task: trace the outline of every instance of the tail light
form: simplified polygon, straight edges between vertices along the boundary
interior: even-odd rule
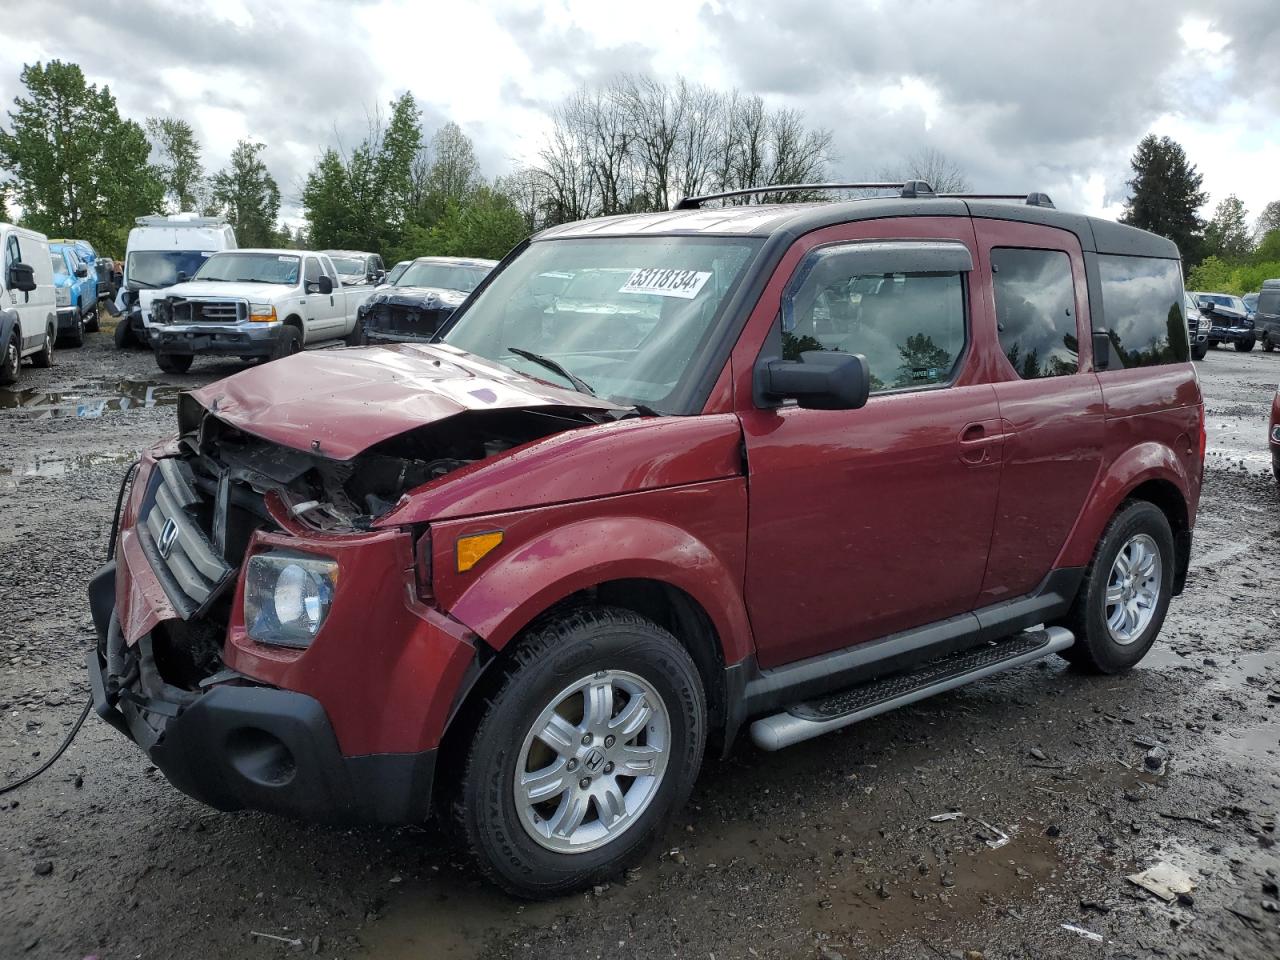
[[[432,584],[432,542],[430,529],[426,527],[417,539],[414,550],[415,566],[415,577],[418,596],[424,602],[431,603],[434,599]]]

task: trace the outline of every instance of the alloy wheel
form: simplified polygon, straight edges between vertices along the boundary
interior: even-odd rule
[[[1162,563],[1158,546],[1152,537],[1144,533],[1139,533],[1130,538],[1121,548],[1116,557],[1109,576],[1105,599],[1104,614],[1112,640],[1121,645],[1131,644],[1141,636],[1154,618],[1160,595],[1162,572]]]
[[[634,673],[610,670],[596,672],[565,687],[537,717],[525,737],[518,758],[514,783],[515,800],[523,828],[538,845],[557,853],[580,853],[599,848],[631,828],[656,796],[667,768],[671,743],[671,722],[666,706],[652,684]]]

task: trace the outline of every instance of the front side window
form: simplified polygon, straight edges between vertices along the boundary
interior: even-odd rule
[[[304,279],[309,289],[312,284],[318,283],[322,273],[319,261],[313,257],[308,257],[305,262],[305,270]]]
[[[1109,367],[1113,369],[1185,362],[1190,356],[1187,321],[1183,311],[1184,295],[1179,261],[1174,260],[1101,254],[1098,258],[1105,322],[1112,349]]]
[[[1073,279],[1069,255],[1062,251],[1015,248],[992,248],[991,255],[997,324],[1002,351],[1018,375],[1024,380],[1066,375],[1078,372],[1078,341]]]
[[[8,269],[15,264],[21,263],[21,255],[17,237],[15,234],[11,234],[7,241],[5,251],[5,278],[7,283]]]
[[[301,264],[298,256],[264,253],[229,252],[212,255],[196,273],[193,279],[209,281],[254,282],[293,285],[297,283]]]
[[[628,405],[643,404],[661,412],[683,412],[680,399],[703,372],[700,360],[710,348],[711,336],[722,308],[762,243],[758,239],[684,236],[572,238],[533,242],[460,311],[442,336],[444,343],[505,365],[527,375],[560,385],[570,385],[565,377],[527,355],[536,354],[567,369],[600,396]],[[539,279],[546,274],[564,278],[557,294]],[[416,264],[401,278],[400,285],[412,285]],[[575,285],[579,293],[565,296]]]
[[[824,269],[823,259],[838,265],[841,246],[813,250],[801,264],[783,296],[781,315],[783,359],[796,360],[806,351],[825,350],[861,354],[867,359],[873,392],[924,387],[946,383],[952,378],[966,343],[964,288],[961,272],[908,272],[874,273]]]

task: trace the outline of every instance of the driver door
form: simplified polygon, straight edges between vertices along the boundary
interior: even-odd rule
[[[306,341],[310,342],[335,336],[342,333],[342,305],[344,301],[340,281],[332,265],[318,257],[309,255],[304,261],[304,278],[309,319]],[[321,276],[329,276],[334,288],[327,294],[320,293],[318,287]]]

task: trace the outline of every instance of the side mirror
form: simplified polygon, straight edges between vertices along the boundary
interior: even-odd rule
[[[88,267],[82,262],[77,265],[75,269],[75,276],[82,279],[87,278],[89,274]]]
[[[1095,370],[1106,370],[1110,367],[1111,347],[1111,340],[1108,332],[1094,331],[1092,335],[1093,363]]]
[[[869,396],[870,376],[866,359],[863,355],[821,351],[802,352],[800,361],[774,359],[762,360],[757,364],[756,375],[760,393],[772,400],[795,399],[802,408],[829,410],[852,410],[864,406]]]
[[[35,291],[37,287],[33,266],[18,261],[10,266],[8,276],[8,286],[15,291],[27,293]]]
[[[184,271],[179,270],[176,275],[176,282],[181,283],[185,282],[189,279],[188,274]]]
[[[332,278],[326,275],[321,275],[316,284],[317,292],[322,295],[328,295],[332,293],[334,288]]]

